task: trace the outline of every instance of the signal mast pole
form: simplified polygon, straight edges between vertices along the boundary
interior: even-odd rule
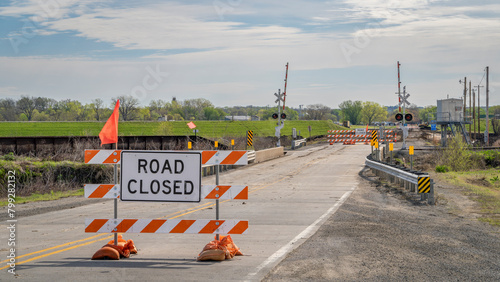
[[[400,84],[401,86],[400,77],[400,64],[398,60],[397,64],[398,72],[398,90],[399,106],[399,112],[401,112],[401,93]]]
[[[406,90],[406,85],[403,89],[403,97],[401,94],[401,89],[400,84],[401,86],[400,75],[400,67],[401,65],[398,60],[397,64],[398,72],[398,89],[399,107],[399,112],[401,112],[401,104],[403,104],[403,121],[402,125],[403,135],[403,139],[402,150],[406,149],[406,135],[408,131],[406,127],[406,114],[405,109],[407,101],[407,97],[410,95],[408,94],[407,96]]]
[[[286,71],[285,80],[283,96],[283,113],[285,109],[286,94],[287,84],[288,68],[289,63],[287,61],[286,67]]]

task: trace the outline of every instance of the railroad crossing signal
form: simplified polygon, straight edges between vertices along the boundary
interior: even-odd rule
[[[430,193],[430,177],[428,176],[424,176],[426,177],[419,177],[418,180],[418,193]]]
[[[274,94],[277,98],[275,102],[275,103],[279,103],[281,101],[285,102],[284,101],[284,96],[283,94],[285,93],[281,93],[279,91],[278,93],[274,93]]]
[[[254,131],[250,130],[248,131],[247,132],[247,146],[249,147],[253,146],[253,132]]]
[[[405,120],[407,121],[411,121],[412,119],[412,114],[408,113],[409,114],[405,114]]]
[[[396,114],[395,118],[398,122],[399,121],[403,120],[403,115],[401,113],[397,113],[399,114]]]
[[[406,105],[410,105],[410,101],[409,103],[408,99],[410,96],[410,94],[408,93],[406,93],[406,86],[404,86],[403,89],[403,93],[397,93],[399,98],[399,107]]]

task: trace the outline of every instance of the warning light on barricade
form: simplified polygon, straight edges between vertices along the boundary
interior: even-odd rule
[[[412,115],[410,114],[406,114],[405,117],[406,122],[407,121],[411,121],[412,119]]]
[[[403,120],[403,115],[401,113],[397,113],[399,114],[396,114],[395,118],[398,122],[399,121]]]
[[[286,114],[285,113],[281,113],[281,119],[286,119]]]
[[[278,115],[279,114],[276,113],[272,114],[272,118],[275,119],[279,118],[278,117]]]

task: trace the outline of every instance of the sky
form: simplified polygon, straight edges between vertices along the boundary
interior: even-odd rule
[[[183,1],[149,0],[141,1],[119,0],[2,0],[0,4],[0,98],[18,99],[22,96],[47,97],[58,100],[71,99],[86,103],[98,98],[111,106],[111,98],[124,95],[136,97],[143,106],[158,98],[169,102],[174,96],[179,100],[206,98],[218,107],[233,106],[274,106],[278,89],[283,92],[286,67],[289,63],[286,105],[297,109],[301,105],[322,104],[332,108],[347,100],[371,101],[386,106],[398,106],[398,60],[400,65],[401,92],[404,85],[409,94],[408,102],[420,106],[436,105],[436,100],[463,97],[464,77],[475,86],[486,86],[485,68],[489,65],[490,105],[500,105],[500,3],[496,0],[405,0],[262,1],[237,0]],[[481,105],[485,104],[485,87],[481,87]]]

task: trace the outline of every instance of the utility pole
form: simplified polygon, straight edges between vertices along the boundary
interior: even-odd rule
[[[466,86],[467,88],[467,79],[468,78],[464,77],[464,100],[463,113],[463,117],[465,121],[466,113],[466,102],[467,90]]]
[[[489,146],[489,66],[487,66],[486,69],[486,145]]]
[[[472,98],[473,103],[472,110],[472,114],[473,128],[474,136],[476,136],[476,120],[475,115],[476,117],[475,112],[475,88],[472,92],[473,97]],[[472,141],[472,138],[471,139]]]
[[[480,88],[485,86],[477,85],[479,86],[474,86],[477,88],[478,104],[478,122],[477,120],[478,128],[477,133],[480,134],[481,134],[480,121],[480,109],[481,111],[480,102]]]
[[[471,93],[472,85],[470,80],[469,82],[469,116],[471,116],[472,115],[471,106],[472,105],[471,100],[471,95],[472,97]],[[472,123],[472,116],[470,120],[471,122],[469,125],[469,136],[470,138],[468,139],[472,140],[472,131],[471,129]]]

